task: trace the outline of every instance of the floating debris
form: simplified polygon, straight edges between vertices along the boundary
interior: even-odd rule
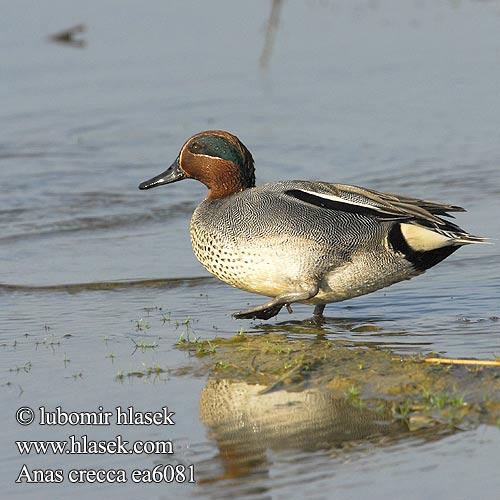
[[[85,40],[74,38],[78,35],[85,32],[87,29],[84,24],[78,24],[60,32],[50,35],[48,38],[51,42],[69,45],[69,46],[77,48],[82,48],[86,46],[86,42]]]

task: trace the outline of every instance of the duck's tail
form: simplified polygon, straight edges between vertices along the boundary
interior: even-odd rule
[[[481,237],[469,234],[454,224],[448,222],[444,227],[432,224],[432,225],[415,223],[400,223],[400,230],[406,242],[413,251],[420,252],[430,251],[449,246],[460,246],[475,243],[489,243],[488,238]]]

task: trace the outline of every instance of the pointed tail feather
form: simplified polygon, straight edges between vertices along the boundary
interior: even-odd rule
[[[442,229],[436,226],[432,227],[421,225],[417,223],[401,223],[400,226],[403,237],[412,250],[417,251],[430,251],[448,246],[458,246],[475,243],[488,243],[487,238],[480,237],[469,234],[462,230],[457,226],[449,224],[447,229]]]

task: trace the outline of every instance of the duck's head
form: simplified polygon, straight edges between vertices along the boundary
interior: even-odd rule
[[[140,184],[138,189],[149,189],[160,185],[172,183],[187,178],[193,178],[205,184],[209,190],[208,199],[218,199],[255,186],[254,162],[250,152],[239,140],[236,136],[224,131],[211,130],[198,133],[189,138],[181,149],[177,158],[169,168],[164,172]]]

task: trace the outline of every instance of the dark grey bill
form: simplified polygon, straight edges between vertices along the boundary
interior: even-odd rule
[[[183,172],[180,167],[179,162],[179,158],[177,158],[171,166],[164,172],[148,180],[143,182],[139,185],[139,189],[143,190],[148,189],[162,185],[172,183],[187,178]]]

